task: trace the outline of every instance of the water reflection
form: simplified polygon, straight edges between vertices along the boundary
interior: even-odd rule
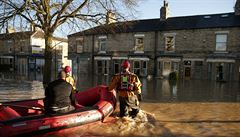
[[[141,81],[143,86],[142,85],[142,90],[143,96],[145,101],[164,102],[239,102],[240,100],[240,90],[239,92],[240,87],[238,82],[226,83],[224,83],[213,81],[187,80],[181,81],[175,82],[177,81],[173,81],[158,79],[154,79],[140,78]],[[110,82],[111,78],[111,76],[86,76],[84,77],[79,77],[78,79],[78,83],[77,87],[81,90],[87,89],[87,88],[101,84],[106,85]]]
[[[228,103],[231,102],[240,102],[240,98],[239,83],[220,83],[212,81],[205,81],[193,80],[173,82],[169,82],[168,80],[154,79],[150,79],[140,78],[143,85],[142,90],[145,99],[141,103],[141,109],[152,117],[147,117],[148,122],[128,121],[121,121],[121,119],[116,118],[114,114],[102,123],[95,123],[88,125],[84,125],[57,131],[58,132],[51,132],[39,135],[47,137],[51,136],[56,137],[66,136],[70,137],[81,136],[158,136],[170,136],[174,137],[183,136],[239,136],[240,132],[239,127],[240,127],[239,123],[240,103]],[[0,102],[6,101],[27,99],[44,97],[44,91],[42,86],[42,82],[38,81],[10,80],[0,79]],[[100,77],[84,75],[76,77],[78,90],[84,90],[97,85],[102,84],[106,85],[110,82],[111,78],[110,76],[104,76]],[[119,112],[118,108],[115,112]],[[187,102],[185,103],[178,103],[180,102]],[[220,103],[222,102],[228,102],[226,103]]]
[[[167,80],[158,79],[154,79],[140,78],[142,85],[142,93],[145,101],[150,102],[240,102],[240,90],[239,92],[240,87],[238,82],[218,83],[220,82],[210,81],[188,80],[175,82]],[[0,79],[0,93],[1,97],[0,101],[3,100],[11,100],[11,99],[15,100],[19,97],[19,100],[28,98],[36,98],[43,97],[44,90],[43,92],[42,82],[30,79],[32,81],[23,81],[24,78],[18,77],[18,80],[11,80],[11,82],[6,82],[6,79]],[[82,75],[77,76],[73,76],[77,79],[77,88],[81,91],[99,85],[107,85],[110,83],[112,76],[98,76]],[[34,78],[39,78],[42,76],[37,76]],[[8,94],[8,96],[5,95]],[[16,95],[19,94],[19,96]]]
[[[32,81],[12,80],[6,79],[8,80],[0,80],[0,102],[15,101],[20,100],[24,100],[38,98],[43,98],[44,96],[44,92],[42,82],[36,81]]]

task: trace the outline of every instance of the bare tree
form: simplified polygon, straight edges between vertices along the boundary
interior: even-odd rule
[[[45,54],[44,52],[45,62],[43,80],[44,85],[50,82],[51,78],[51,72],[53,49],[52,41],[53,39],[53,35],[56,30],[60,26],[64,24],[73,27],[79,27],[84,23],[89,25],[100,24],[105,22],[107,12],[112,10],[115,14],[116,20],[121,20],[126,18],[129,14],[125,14],[129,9],[133,9],[134,6],[136,6],[138,0],[0,0],[0,28],[4,28],[8,22],[20,17],[23,20],[27,22],[36,27],[40,28],[44,31],[45,35]]]

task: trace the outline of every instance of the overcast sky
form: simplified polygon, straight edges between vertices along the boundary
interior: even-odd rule
[[[199,15],[204,14],[210,14],[221,13],[232,12],[235,10],[233,9],[236,0],[166,0],[169,4],[170,12],[170,16],[174,17],[179,16]],[[163,0],[141,0],[137,9],[138,11],[137,19],[142,19],[159,18],[160,14],[160,8],[163,4]]]

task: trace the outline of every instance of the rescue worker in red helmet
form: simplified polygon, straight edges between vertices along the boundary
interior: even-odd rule
[[[73,86],[73,91],[77,92],[76,91],[76,84],[74,78],[70,75],[71,69],[71,67],[69,66],[65,66],[64,69],[64,71],[67,75],[65,79],[65,80]]]
[[[137,75],[129,71],[130,67],[130,64],[128,60],[124,60],[121,66],[122,68],[122,72],[119,73],[114,75],[110,84],[109,85],[108,90],[111,91],[112,89],[116,89],[117,90],[119,95],[120,109],[120,117],[129,116],[131,116],[133,119],[138,113],[140,108],[139,107],[139,101],[143,100],[142,99],[141,92],[141,83]]]

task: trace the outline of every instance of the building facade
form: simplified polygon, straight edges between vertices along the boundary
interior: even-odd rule
[[[15,73],[16,75],[32,77],[36,77],[36,71],[38,74],[42,74],[43,70],[44,62],[44,54],[45,44],[44,35],[43,31],[39,30],[34,30],[36,31],[28,31],[22,32],[8,31],[7,33],[1,34],[0,35],[0,72],[3,73]],[[55,37],[53,41],[54,48],[52,72],[56,71],[64,65],[65,65],[69,64],[69,60],[67,59],[68,49],[67,45],[68,47],[67,39],[59,38]],[[36,79],[40,79],[42,78],[38,78]]]
[[[125,59],[129,59],[132,67],[131,68],[133,72],[140,76],[144,77],[150,75],[162,78],[167,78],[171,72],[176,72],[181,79],[199,79],[206,80],[229,81],[240,81],[240,25],[239,6],[239,0],[237,0],[235,7],[235,11],[231,13],[212,14],[204,15],[177,17],[168,17],[168,5],[164,0],[164,5],[161,9],[161,17],[157,19],[140,20],[125,22],[121,22],[103,25],[70,35],[68,36],[69,44],[69,56],[72,61],[75,68],[74,73],[105,75],[111,75],[120,72],[120,68],[121,62]]]

